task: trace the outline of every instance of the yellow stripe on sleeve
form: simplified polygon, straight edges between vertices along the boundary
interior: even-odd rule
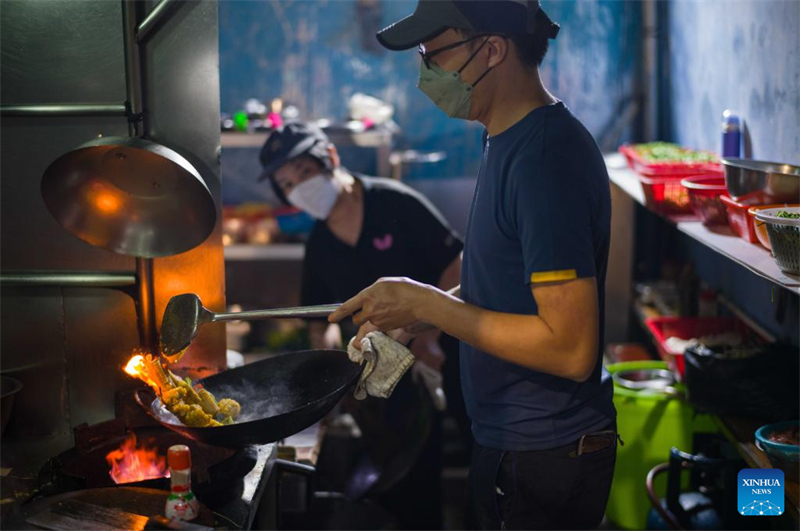
[[[555,282],[560,281],[573,280],[577,278],[577,273],[575,269],[571,269],[569,270],[563,270],[543,272],[532,273],[530,277],[530,282],[534,283]]]

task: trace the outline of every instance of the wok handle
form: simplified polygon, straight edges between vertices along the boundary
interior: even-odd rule
[[[276,318],[316,318],[328,316],[341,306],[339,304],[330,304],[326,305],[259,310],[245,311],[234,313],[215,313],[211,321],[254,320],[258,320]]]

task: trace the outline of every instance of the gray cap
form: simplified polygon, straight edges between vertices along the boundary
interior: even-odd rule
[[[378,32],[377,38],[382,45],[391,50],[406,50],[435,37],[449,28],[455,28],[488,33],[509,35],[532,34],[539,27],[545,28],[549,38],[554,39],[559,31],[559,26],[551,21],[541,8],[539,0],[419,0],[414,13]],[[544,22],[544,25],[537,24],[537,19]]]

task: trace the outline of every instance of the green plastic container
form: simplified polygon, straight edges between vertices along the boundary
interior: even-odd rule
[[[668,461],[670,448],[674,446],[686,452],[692,452],[692,438],[694,433],[714,433],[718,430],[710,415],[697,414],[687,402],[659,391],[647,390],[630,390],[614,383],[614,402],[617,412],[617,423],[618,431],[625,444],[618,447],[615,472],[606,514],[610,521],[622,529],[645,529],[647,516],[651,506],[645,487],[646,476],[651,469],[657,465]],[[637,361],[616,364],[606,367],[610,373],[634,369],[667,369],[667,363],[654,361]],[[656,490],[663,498],[666,488],[666,475],[661,475],[656,482]]]

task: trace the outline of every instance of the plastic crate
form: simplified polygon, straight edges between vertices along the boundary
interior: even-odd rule
[[[674,337],[684,339],[699,338],[703,336],[714,335],[732,331],[739,332],[743,339],[751,337],[758,337],[741,321],[733,317],[660,317],[645,320],[645,325],[654,336],[659,354],[663,359],[668,361],[670,368],[676,372],[682,381],[685,375],[685,363],[683,357],[683,352],[675,352],[669,349],[666,344],[667,339]]]
[[[649,161],[642,158],[636,150],[634,145],[623,145],[618,149],[626,158],[630,167],[635,171],[645,176],[652,177],[685,177],[693,175],[698,175],[706,173],[724,174],[724,169],[720,163],[700,162],[659,162]]]
[[[719,197],[727,193],[724,176],[716,175],[704,175],[685,178],[680,182],[688,190],[689,201],[695,214],[699,216],[703,224],[707,226],[727,224],[728,218],[725,202],[724,204]]]

